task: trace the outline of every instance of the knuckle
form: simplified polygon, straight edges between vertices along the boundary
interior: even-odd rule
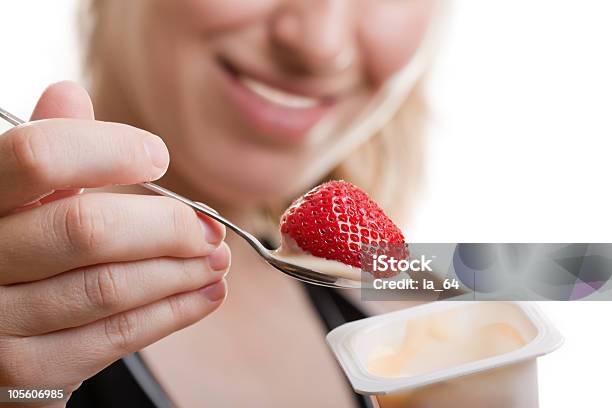
[[[19,172],[23,174],[29,183],[42,183],[47,179],[52,168],[49,164],[50,162],[50,144],[46,135],[37,125],[27,125],[18,128],[7,136],[7,143],[9,144],[10,150]]]
[[[122,135],[120,142],[114,145],[117,150],[117,154],[121,157],[125,159],[122,163],[125,167],[126,170],[133,169],[135,163],[142,163],[146,158],[146,154],[142,147],[142,136],[150,132],[122,123],[118,124],[114,124]]]
[[[127,312],[117,314],[105,319],[104,328],[105,336],[109,345],[123,355],[131,352],[131,347],[134,343],[136,339],[137,328],[135,321]]]
[[[63,231],[66,240],[71,249],[79,253],[91,253],[104,244],[106,238],[106,233],[109,229],[109,224],[112,220],[110,212],[106,211],[87,196],[75,196],[65,202],[62,209],[56,217],[55,223],[57,228]]]
[[[188,285],[191,286],[196,285],[204,280],[206,274],[204,273],[206,266],[206,261],[202,258],[196,258],[194,259],[180,260],[179,272],[184,282],[194,285]]]
[[[96,309],[100,309],[111,312],[117,310],[121,305],[121,296],[119,292],[119,286],[117,280],[116,272],[111,265],[101,265],[91,270],[83,270],[83,279],[84,291],[88,304]]]
[[[167,199],[170,206],[172,227],[173,230],[174,240],[178,248],[177,249],[181,254],[189,256],[192,255],[196,255],[200,252],[202,247],[201,243],[203,239],[199,237],[194,239],[195,232],[199,227],[197,224],[197,217],[192,209],[172,199]]]
[[[121,137],[117,140],[113,140],[112,146],[114,155],[120,159],[117,164],[119,171],[126,172],[134,172],[134,170],[143,160],[144,151],[139,143],[140,139],[138,137],[134,137],[135,133],[145,132],[141,130],[125,124],[112,124],[117,127],[117,130]]]
[[[171,218],[173,223],[174,232],[179,236],[186,233],[190,230],[191,218],[192,217],[191,210],[184,206],[174,202],[169,202],[172,215],[171,214]]]
[[[188,308],[186,304],[185,298],[179,295],[174,295],[176,296],[171,296],[167,298],[167,302],[169,310],[170,310],[171,318],[173,322],[183,322],[187,316],[187,312]]]

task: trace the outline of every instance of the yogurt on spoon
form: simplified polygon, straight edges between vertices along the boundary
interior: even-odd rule
[[[353,281],[361,281],[361,269],[341,262],[314,256],[307,252],[301,250],[294,240],[288,237],[283,237],[282,244],[278,250],[274,251],[274,255],[278,258],[286,262],[301,266],[324,274]]]

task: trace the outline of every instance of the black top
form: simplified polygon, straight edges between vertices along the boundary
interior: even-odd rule
[[[67,408],[94,408],[119,407],[142,408],[171,408],[175,406],[154,377],[144,361],[137,352],[112,364],[94,376],[84,382],[73,394],[67,404]],[[304,284],[303,288],[307,293],[313,306],[326,326],[330,330],[347,322],[367,317],[363,312],[334,289],[318,286]],[[370,399],[355,393],[355,407],[372,407]]]

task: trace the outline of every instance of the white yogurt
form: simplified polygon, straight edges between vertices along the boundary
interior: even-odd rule
[[[532,332],[524,336],[517,328],[505,322],[489,321],[482,323],[458,310],[450,310],[435,314],[416,318],[408,322],[403,339],[397,347],[382,347],[372,353],[367,365],[368,372],[381,377],[404,377],[420,375],[461,365],[514,351],[522,347],[533,338]],[[502,307],[499,312],[507,312]]]
[[[361,269],[336,261],[314,256],[302,250],[292,238],[283,235],[280,248],[273,252],[275,257],[283,261],[307,268],[316,272],[336,277],[359,282],[362,276]]]

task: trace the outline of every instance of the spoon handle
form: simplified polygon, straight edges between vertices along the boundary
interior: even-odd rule
[[[202,213],[211,218],[223,224],[245,240],[261,255],[265,257],[269,257],[269,253],[266,249],[254,236],[236,225],[222,216],[215,210],[203,204],[196,202],[158,185],[150,182],[144,182],[139,184],[148,190],[160,195],[172,198],[181,202],[189,206],[198,212]],[[0,107],[0,117],[14,126],[22,125],[26,122]]]

